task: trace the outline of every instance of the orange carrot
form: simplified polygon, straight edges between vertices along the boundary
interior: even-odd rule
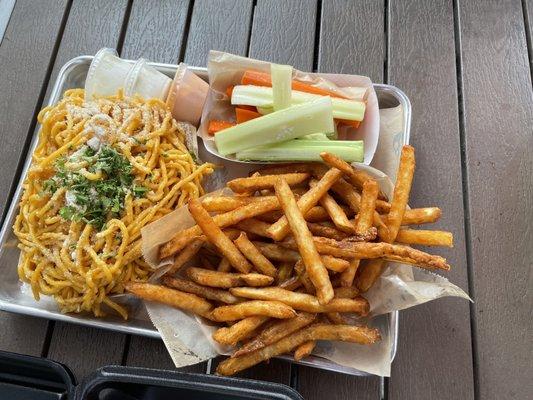
[[[241,106],[235,108],[237,125],[238,124],[257,118],[262,116],[258,112],[249,110],[244,108],[241,108]]]
[[[226,95],[231,99],[234,86],[229,86],[226,90]]]
[[[222,130],[226,129],[235,125],[234,123],[226,121],[216,120],[211,120],[209,123],[208,128],[208,132],[211,136],[218,132]]]
[[[257,71],[249,70],[244,72],[244,74],[241,80],[241,84],[246,85],[252,85],[270,87],[272,86],[271,78],[269,74]],[[295,80],[293,80],[291,86],[293,90],[314,94],[333,97],[342,98],[348,98],[335,92],[330,90],[324,89],[314,86]]]
[[[361,121],[357,121],[341,119],[334,120],[342,124],[343,125],[355,128],[358,128],[360,125]]]
[[[239,105],[238,107],[242,109],[248,110],[250,111],[257,112],[257,108],[255,106],[245,105]]]

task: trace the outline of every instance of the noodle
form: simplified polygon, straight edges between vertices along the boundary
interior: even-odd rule
[[[84,89],[72,89],[55,105],[44,108],[38,115],[38,121],[42,126],[20,203],[20,209],[13,228],[20,242],[18,246],[21,251],[18,273],[21,280],[30,284],[34,296],[38,301],[40,294],[53,296],[62,312],[91,312],[96,316],[104,315],[102,304],[127,319],[127,310],[109,296],[123,293],[125,283],[129,281],[147,280],[151,269],[141,256],[141,229],[147,224],[204,193],[200,181],[214,170],[212,164],[197,165],[185,145],[185,133],[162,102],[154,99],[144,100],[139,97],[127,98],[120,92],[115,96],[100,98],[84,104]],[[114,181],[115,187],[108,187]]]

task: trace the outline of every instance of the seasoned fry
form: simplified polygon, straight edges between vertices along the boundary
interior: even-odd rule
[[[300,254],[296,251],[289,250],[278,244],[272,243],[267,243],[255,241],[253,243],[260,251],[264,256],[271,260],[285,262],[292,262],[293,264],[299,260],[300,260]]]
[[[286,241],[279,244],[259,242],[256,241],[252,242],[266,258],[276,261],[287,262],[294,264],[301,259],[300,254],[296,251],[284,247],[287,241],[295,244],[294,239],[290,236]],[[349,267],[349,262],[340,258],[327,255],[323,255],[321,258],[324,265],[329,270],[337,272],[341,272]],[[292,248],[297,249],[296,245]]]
[[[287,183],[283,180],[278,180],[274,187],[278,199],[288,221],[289,226],[295,238],[304,265],[309,277],[316,289],[317,296],[321,304],[327,304],[333,297],[333,289],[326,269],[315,247],[312,236],[307,227],[306,222]]]
[[[279,284],[287,280],[292,274],[293,269],[294,267],[294,263],[290,262],[283,262],[279,267],[276,282]]]
[[[449,270],[450,266],[443,257],[432,255],[408,246],[385,243],[385,242],[374,243],[362,242],[348,242],[344,241],[338,242],[331,239],[323,238],[314,238],[315,247],[320,254],[325,255],[332,255],[336,257],[351,259],[353,258],[362,259],[366,259],[383,258],[390,261],[401,262],[414,265],[421,268],[431,270],[436,269]],[[279,244],[290,249],[296,249],[297,245],[291,236]]]
[[[211,319],[220,322],[237,320],[253,316],[265,316],[282,319],[291,318],[295,317],[297,315],[293,308],[279,301],[269,301],[253,300],[232,305],[216,307],[211,313]]]
[[[402,221],[402,225],[415,225],[435,222],[440,218],[442,213],[439,207],[427,207],[426,208],[406,209]],[[388,223],[388,216],[383,216],[384,223]]]
[[[332,323],[338,325],[342,325],[347,323],[346,319],[340,313],[336,312],[330,312],[332,313],[327,313],[325,314],[328,320]]]
[[[350,287],[339,287],[334,289],[335,297],[336,298],[354,298],[358,296],[359,295],[359,291],[356,287],[352,286]]]
[[[288,185],[293,186],[302,183],[310,177],[310,173],[286,173],[288,174],[276,175],[266,175],[254,176],[246,178],[237,178],[227,182],[227,186],[236,193],[251,192],[259,190],[272,188],[277,180],[284,179]]]
[[[369,305],[367,300],[361,297],[357,297],[352,299],[342,298],[335,298],[325,305],[320,304],[316,296],[303,293],[293,292],[282,288],[276,287],[260,288],[240,287],[229,289],[234,296],[260,300],[275,300],[280,301],[298,310],[314,313],[333,312],[354,312],[364,316],[368,314],[369,310]]]
[[[270,224],[258,219],[251,218],[241,221],[234,226],[242,231],[264,237],[269,237],[267,230],[270,226]]]
[[[274,322],[272,325],[266,327],[255,337],[245,344],[235,352],[233,353],[232,358],[240,356],[257,350],[276,342],[282,338],[312,323],[316,318],[316,314],[301,312],[296,315],[296,317],[289,319]]]
[[[375,207],[379,189],[377,182],[373,179],[369,179],[364,182],[360,205],[360,209],[356,219],[355,226],[356,234],[363,235],[367,233],[373,226],[373,219],[375,211]],[[350,261],[350,267],[341,274],[340,281],[342,286],[348,287],[352,286],[360,262],[357,258]]]
[[[370,289],[386,267],[386,263],[384,259],[378,259],[374,259],[368,260],[362,265],[359,273],[356,278],[356,285],[359,290],[364,293]]]
[[[204,299],[193,294],[187,293],[162,286],[147,283],[133,282],[125,283],[125,289],[136,296],[146,300],[156,301],[162,303],[187,311],[190,311],[202,316],[209,318],[210,313],[213,309],[213,305]]]
[[[202,246],[204,242],[201,238],[196,238],[185,247],[178,255],[174,260],[172,267],[166,272],[166,275],[172,275],[178,271],[183,265],[189,261],[195,256]]]
[[[397,174],[397,179],[395,185],[390,209],[387,220],[388,236],[386,241],[390,243],[394,242],[401,225],[408,202],[413,178],[414,174],[415,164],[414,147],[405,144],[402,149],[400,158],[400,162]]]
[[[343,174],[337,169],[332,168],[327,172],[324,175],[316,185],[307,192],[298,200],[297,207],[300,211],[300,214],[305,215],[311,208],[317,204],[320,199],[339,178]],[[285,215],[272,225],[268,230],[271,238],[278,241],[283,239],[290,231],[286,215]]]
[[[361,196],[356,192],[354,188],[343,179],[339,179],[332,187],[332,190],[339,195],[342,199],[354,212],[358,213],[360,209],[361,200]],[[374,225],[378,228],[378,234],[382,239],[387,237],[388,233],[387,226],[383,222],[378,212],[374,212],[374,216],[373,221]]]
[[[325,193],[319,201],[320,205],[324,208],[333,222],[337,228],[346,233],[354,233],[354,227],[347,217],[342,208],[330,194]],[[315,180],[310,180],[310,187],[314,187],[318,182]]]
[[[213,337],[214,340],[221,344],[235,346],[240,341],[248,337],[259,327],[271,318],[264,316],[252,316],[237,322],[229,327],[224,327],[220,328],[214,332]]]
[[[205,235],[212,244],[216,246],[220,253],[226,258],[234,268],[243,273],[247,273],[252,267],[251,265],[234,244],[222,231],[218,225],[213,220],[206,210],[202,207],[201,202],[197,199],[193,199],[189,201],[188,207],[192,216]]]
[[[310,355],[314,349],[316,345],[316,341],[312,340],[300,344],[295,350],[294,353],[294,359],[295,361],[299,361],[304,358]]]
[[[359,242],[372,241],[376,239],[377,237],[377,229],[374,227],[370,227],[366,232],[362,234],[356,233],[353,235],[349,236],[342,240],[344,240],[350,242]]]
[[[364,183],[370,180],[373,180],[373,178],[365,172],[357,169],[353,167],[349,164],[343,160],[331,153],[324,152],[320,154],[320,155],[324,162],[331,167],[337,168],[343,172],[348,178],[353,185],[362,191],[363,189]],[[381,192],[379,192],[379,198],[386,199],[386,196]]]
[[[224,258],[221,258],[220,262],[217,268],[217,271],[222,272],[230,272],[231,270],[231,265],[227,259],[223,257]]]
[[[262,274],[274,277],[277,275],[277,270],[274,266],[255,246],[247,237],[246,233],[242,233],[234,242],[237,247],[244,255],[254,266],[256,270]]]
[[[193,282],[178,278],[170,277],[163,277],[163,283],[167,286],[189,293],[194,294],[207,299],[221,302],[229,304],[235,304],[240,300],[227,291],[199,285]]]
[[[453,247],[453,236],[452,232],[429,230],[400,229],[396,238],[396,242],[407,244],[413,244],[429,246],[440,246]]]
[[[290,290],[295,290],[302,286],[301,282],[298,277],[299,276],[293,276],[280,283],[278,286],[279,287],[283,289]]]
[[[209,212],[227,212],[251,203],[270,199],[276,196],[264,197],[251,197],[221,196],[207,196],[209,197],[204,197],[201,201],[204,208]]]
[[[195,282],[201,285],[206,286],[222,288],[227,288],[241,286],[268,286],[273,282],[273,278],[269,276],[253,273],[241,274],[243,273],[234,273],[214,271],[199,268],[189,267],[186,272],[188,277]]]
[[[313,206],[305,215],[306,221],[311,222],[320,222],[329,221],[329,215],[325,209],[321,206]],[[265,213],[257,217],[259,219],[265,222],[270,223],[274,223],[278,221],[284,214],[280,211],[270,211],[272,212]],[[352,217],[355,213],[348,207],[341,205],[342,210],[343,210],[347,217]]]
[[[298,278],[299,278],[308,294],[313,294],[314,296],[316,292],[315,288],[306,271],[303,263],[302,260],[300,260],[295,264],[294,269],[296,271]]]
[[[316,223],[308,222],[307,223],[308,228],[312,234],[316,236],[320,236],[330,238],[337,240],[342,240],[347,238],[347,234],[335,228]]]
[[[242,220],[260,215],[267,212],[279,209],[279,203],[277,198],[268,198],[264,200],[250,203],[228,212],[214,216],[213,220],[221,229],[236,224]],[[160,249],[160,259],[167,257],[181,250],[191,241],[196,237],[202,234],[202,231],[198,225],[192,227],[181,231],[177,233],[165,244]]]
[[[223,375],[231,375],[271,358],[291,351],[303,343],[308,341],[323,340],[336,340],[352,342],[360,344],[372,344],[380,340],[380,335],[377,329],[360,326],[317,324],[305,328],[281,339],[277,342],[251,353],[238,357],[226,359],[217,366],[217,373]]]

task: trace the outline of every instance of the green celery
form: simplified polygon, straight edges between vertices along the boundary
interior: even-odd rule
[[[231,100],[233,105],[247,105],[265,108],[273,107],[273,88],[250,85],[238,85],[233,88]],[[358,121],[362,121],[364,117],[366,106],[365,102],[356,100],[352,100],[337,98],[331,98],[334,118]],[[294,105],[311,101],[325,96],[316,95],[293,90],[291,94],[291,104]]]
[[[296,105],[290,107],[234,126],[221,131],[216,134],[214,139],[219,153],[224,156],[257,146],[281,142],[314,133],[333,132],[335,128],[332,113],[331,98],[320,96],[318,100]]]
[[[292,66],[275,64],[271,64],[271,76],[273,96],[273,110],[278,111],[290,106],[291,104],[292,69]]]
[[[288,141],[271,145],[261,146],[238,152],[235,157],[239,160],[258,161],[321,161],[320,152],[328,152],[333,154],[348,162],[362,162],[364,158],[364,146],[363,141],[341,141],[319,140],[290,140]]]
[[[325,141],[330,140],[328,136],[326,134],[322,133],[316,133],[312,134],[309,134],[298,139],[303,140],[323,140]]]

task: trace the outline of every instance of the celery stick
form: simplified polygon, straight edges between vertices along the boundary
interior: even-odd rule
[[[249,105],[259,107],[273,107],[273,90],[269,87],[263,87],[251,85],[238,85],[233,88],[231,102],[235,105]],[[359,121],[363,121],[366,106],[363,101],[352,100],[336,98],[332,98],[333,118]],[[314,100],[326,96],[323,96],[292,90],[291,97],[291,105],[299,104]]]
[[[314,133],[333,132],[334,128],[332,113],[331,98],[323,96],[314,101],[293,106],[234,126],[223,130],[215,134],[215,143],[220,154],[225,155],[235,153],[250,148],[262,145],[281,142]]]
[[[271,76],[273,96],[273,106],[275,112],[285,108],[289,107],[291,103],[292,70],[292,66],[275,64],[271,64]]]
[[[320,153],[325,151],[334,154],[348,162],[362,162],[364,158],[364,146],[363,141],[339,141],[307,140],[291,140],[284,142],[275,144],[256,147],[235,153],[238,160],[261,161],[321,161]]]
[[[256,107],[259,114],[264,115],[272,113],[275,110],[271,107],[264,107],[258,106],[260,107]]]
[[[312,134],[306,135],[298,139],[303,140],[321,140],[325,141],[330,140],[326,134],[322,133],[316,133]]]

